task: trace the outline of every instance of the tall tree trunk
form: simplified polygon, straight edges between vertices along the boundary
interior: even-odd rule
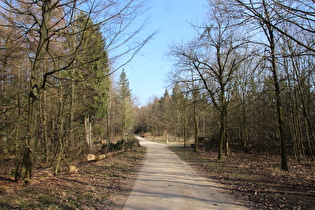
[[[69,129],[70,135],[69,148],[71,148],[75,150],[76,151],[77,146],[75,141],[74,138],[74,113],[75,95],[75,88],[74,77],[75,71],[74,68],[71,72],[71,85],[70,102],[70,116]],[[74,64],[75,66],[75,62],[74,60]]]
[[[111,117],[112,113],[112,94],[111,89],[109,95],[109,96],[107,100],[107,102],[108,104],[106,108],[107,108],[106,115],[106,122],[107,130],[106,128],[107,134],[106,132],[107,143],[106,141],[107,145],[107,150],[109,150],[110,144],[112,140],[112,118],[111,120],[112,116]]]
[[[43,127],[44,131],[43,132],[45,151],[44,149],[45,155],[45,162],[48,163],[49,159],[49,149],[50,145],[49,142],[48,133],[47,116],[47,97],[45,89],[43,92],[43,106],[42,111]]]
[[[199,121],[197,113],[197,96],[196,98],[197,93],[196,90],[193,90],[193,107],[194,123],[194,134],[195,144],[194,151],[196,152],[198,151],[199,143],[198,139],[199,133]]]
[[[284,130],[283,107],[282,109],[282,106],[280,96],[280,91],[279,84],[278,80],[275,79],[277,76],[276,72],[274,72],[275,85],[276,95],[277,117],[278,115],[278,128],[280,136],[281,152],[281,169],[287,171],[288,171],[287,156],[286,146],[286,142]]]
[[[270,13],[268,10],[267,3],[264,1],[262,2],[264,11],[266,17],[266,21],[262,23],[265,27],[266,28],[263,27],[264,32],[268,40],[269,44],[270,53],[271,71],[273,76],[273,80],[275,91],[276,106],[277,112],[278,133],[280,138],[281,160],[281,169],[287,171],[288,171],[287,155],[286,146],[286,141],[284,128],[285,128],[283,116],[283,108],[282,106],[280,92],[281,94],[280,83],[278,76],[277,62],[276,51],[276,44],[274,35],[275,35],[274,29],[270,15]]]
[[[285,134],[284,129],[285,125],[284,124],[283,113],[283,109],[281,101],[280,93],[281,93],[279,81],[278,76],[277,61],[276,56],[275,43],[273,30],[271,26],[267,25],[269,35],[271,58],[271,62],[272,68],[271,68],[273,76],[273,80],[275,89],[276,103],[277,112],[278,124],[278,131],[280,136],[281,158],[281,169],[287,171],[288,171],[287,157],[286,144]]]
[[[302,111],[304,120],[306,125],[307,146],[308,151],[308,155],[313,161],[314,159],[314,154],[315,144],[314,146],[315,137],[314,135],[312,123],[310,117],[311,119],[309,112],[309,107],[307,103],[307,98],[306,100],[307,95],[305,89],[305,84],[298,80],[298,86],[300,95]],[[310,84],[307,85],[310,86]]]
[[[41,74],[44,63],[45,54],[48,49],[49,36],[48,34],[49,28],[49,24],[51,17],[51,0],[47,0],[43,2],[41,10],[42,14],[42,18],[39,31],[39,42],[38,44],[34,62],[31,72],[30,85],[30,90],[28,103],[29,107],[28,116],[28,135],[24,147],[23,159],[19,173],[17,177],[20,182],[26,178],[31,179],[32,175],[33,161],[33,153],[35,152],[35,148],[37,140],[37,118],[39,110],[39,103],[41,80]]]
[[[288,79],[289,89],[289,98],[291,105],[292,103],[291,107],[290,112],[291,110],[291,122],[292,122],[291,126],[293,130],[293,143],[294,155],[296,159],[300,160],[302,155],[302,152],[300,147],[301,139],[302,139],[300,127],[299,113],[298,108],[296,94],[292,93],[292,90],[293,86],[291,85],[291,81],[292,80]]]
[[[60,84],[60,97],[59,99],[60,101],[59,125],[59,137],[58,139],[59,143],[58,148],[59,146],[59,153],[58,151],[57,161],[55,166],[54,175],[56,176],[58,173],[62,158],[62,157],[64,153],[64,109],[63,88],[62,84]]]
[[[91,150],[92,146],[92,126],[91,121],[89,116],[85,116],[84,120],[85,124],[85,139],[88,146],[89,151]]]
[[[22,147],[24,148],[22,163],[17,176],[18,181],[22,181],[25,179],[30,179],[32,178],[32,174],[33,162],[34,162],[32,153],[34,152],[37,139],[37,119],[39,104],[38,98],[39,94],[39,90],[37,86],[35,86],[31,91],[29,98],[29,103],[28,124],[28,136],[26,140],[25,145]],[[32,84],[34,84],[34,79],[32,79]]]
[[[246,113],[246,104],[245,99],[242,104],[242,120],[241,133],[241,137],[243,141],[243,152],[246,153],[247,153],[249,149],[248,148],[248,129]],[[243,98],[245,98],[244,95]]]
[[[194,151],[197,152],[198,150],[199,144],[199,140],[198,138],[199,134],[199,124],[198,120],[199,120],[197,115],[198,114],[194,113],[194,132],[195,144]]]
[[[219,141],[218,156],[218,160],[223,160],[223,144],[226,130],[227,114],[227,103],[226,101],[224,88],[225,87],[221,86],[221,95],[220,93],[221,101],[220,119],[220,126]]]
[[[223,160],[223,145],[224,139],[226,128],[226,115],[222,109],[220,117],[220,126],[219,141],[218,156],[218,160]]]
[[[17,121],[16,128],[15,126],[16,132],[15,139],[18,140],[20,140],[20,134],[21,110],[21,92],[20,94],[21,86],[21,71],[19,71],[18,74],[18,96],[17,94],[18,99],[17,99],[18,104]],[[15,179],[16,181],[20,179],[20,161],[16,161],[16,164],[15,168],[16,172],[15,175]],[[20,156],[18,154],[20,149],[20,145],[16,142],[18,142],[17,140],[15,143],[15,152],[14,150],[16,157]],[[4,94],[4,90],[2,87],[1,89],[3,92]]]
[[[187,124],[186,120],[187,122],[186,115],[186,107],[184,108],[183,119],[183,134],[184,144],[184,148],[187,148],[188,143],[187,134]]]

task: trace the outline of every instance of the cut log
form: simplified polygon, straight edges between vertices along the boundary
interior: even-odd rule
[[[88,154],[87,156],[87,160],[90,161],[95,161],[96,160],[96,156],[93,154]]]
[[[108,156],[105,154],[101,154],[103,155],[98,155],[96,159],[97,160],[101,160],[106,158]]]
[[[108,154],[107,152],[107,157],[115,156],[117,153],[118,152],[109,152]]]
[[[69,173],[75,173],[79,170],[76,168],[76,166],[71,165],[69,168]]]
[[[114,152],[110,152],[106,154],[96,155],[92,154],[88,154],[87,156],[87,160],[90,162],[93,161],[97,161],[108,158],[112,156],[114,156],[119,153],[121,152],[116,152],[116,151]]]

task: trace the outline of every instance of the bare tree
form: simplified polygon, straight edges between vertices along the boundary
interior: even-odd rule
[[[272,3],[272,2],[264,0],[258,1],[253,1],[245,2],[236,0],[237,2],[247,9],[248,13],[248,17],[254,18],[253,24],[255,24],[265,37],[266,42],[260,42],[265,48],[265,59],[269,62],[270,66],[268,67],[272,73],[274,86],[276,105],[277,109],[277,113],[278,129],[281,147],[281,168],[284,170],[288,170],[286,145],[285,128],[283,114],[283,110],[282,101],[280,96],[281,91],[279,78],[279,74],[277,52],[277,31],[279,31],[275,29],[280,27],[281,20],[279,20],[277,14],[279,11],[278,5]]]
[[[307,51],[313,52],[314,54],[315,50],[313,42],[300,36],[298,37],[295,35],[298,33],[303,33],[314,34],[315,32],[313,25],[315,20],[314,12],[315,8],[315,4],[313,0],[309,0],[305,1],[297,0],[289,1],[283,0],[279,1],[271,0],[232,0],[231,4],[232,6],[235,1],[237,4],[231,7],[235,9],[238,5],[244,8],[242,16],[246,18],[251,17],[258,20],[262,23],[270,25],[271,28],[278,33],[283,35],[290,39],[299,45],[303,46]],[[266,5],[264,7],[273,8],[273,18],[278,21],[270,21],[270,18],[265,15],[262,11],[262,5]],[[287,23],[290,25],[295,26],[297,30],[287,31],[283,26],[283,24],[278,23]],[[308,37],[313,40],[312,36]]]
[[[231,97],[231,87],[235,74],[238,69],[240,64],[247,58],[245,45],[246,43],[242,34],[239,30],[238,26],[233,24],[233,19],[228,17],[225,12],[226,4],[221,3],[213,5],[209,19],[210,21],[209,26],[201,27],[201,32],[198,39],[185,46],[175,46],[171,51],[174,57],[177,57],[178,62],[193,70],[198,79],[202,82],[204,90],[206,90],[213,104],[220,113],[220,123],[218,159],[223,160],[223,145],[226,129],[228,105]],[[236,31],[240,32],[238,36],[236,35]]]

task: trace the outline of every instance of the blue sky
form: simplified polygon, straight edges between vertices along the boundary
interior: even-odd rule
[[[155,96],[162,97],[168,84],[167,81],[167,74],[172,68],[172,64],[166,55],[169,49],[169,45],[175,43],[179,43],[183,41],[192,39],[195,35],[194,29],[188,23],[202,23],[207,13],[207,0],[149,0],[148,4],[150,8],[147,14],[149,17],[149,23],[143,34],[152,32],[158,30],[158,32],[155,36],[128,65],[124,67],[133,96],[138,99],[138,105],[146,105]]]

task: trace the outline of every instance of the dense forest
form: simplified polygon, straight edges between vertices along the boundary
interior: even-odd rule
[[[202,140],[206,149],[215,149],[218,153],[218,159],[222,159],[232,151],[271,154],[281,154],[281,166],[282,170],[288,170],[288,156],[298,159],[307,158],[314,160],[315,151],[314,126],[315,102],[314,81],[314,40],[315,6],[314,1],[302,1],[298,0],[286,1],[260,0],[232,0],[228,1],[209,1],[209,11],[206,23],[198,25],[192,25],[196,32],[195,38],[188,42],[171,45],[169,55],[175,66],[169,75],[171,87],[161,98],[155,98],[150,104],[137,110],[140,121],[136,130],[155,136],[161,136],[164,140],[175,141],[181,139],[186,146],[190,146],[189,140],[193,139],[196,151],[199,145],[198,140]]]
[[[64,167],[68,167],[75,161],[81,158],[86,154],[95,152],[95,142],[107,145],[113,140],[128,138],[132,125],[133,117],[133,103],[128,80],[122,68],[142,48],[152,35],[140,39],[139,34],[146,22],[136,20],[146,11],[146,6],[143,2],[134,0],[124,1],[87,1],[65,0],[22,1],[18,0],[5,0],[0,2],[0,59],[1,81],[0,144],[1,162],[0,166],[2,173],[12,173],[17,181],[32,178],[32,171],[35,167],[46,168],[51,168],[55,175]],[[114,72],[118,77],[120,71],[120,77],[114,81]]]
[[[137,37],[146,23],[135,22],[146,10],[145,3],[134,0],[95,1],[57,0],[26,1],[16,0],[3,0],[0,4],[0,84],[1,88],[0,135],[0,163],[1,173],[12,173],[17,181],[31,178],[34,167],[51,168],[55,175],[65,166],[70,165],[87,154],[95,152],[95,143],[108,145],[115,140],[127,139],[131,133],[146,134],[169,141],[182,141],[187,148],[192,143],[198,151],[201,139],[206,150],[217,150],[220,161],[231,152],[243,152],[281,154],[281,169],[288,170],[288,156],[298,159],[308,158],[314,161],[315,147],[314,121],[315,117],[314,39],[315,5],[314,1],[291,0],[287,1],[263,0],[210,0],[206,22],[192,26],[197,35],[191,41],[170,46],[169,56],[174,65],[169,74],[170,89],[160,98],[156,98],[143,107],[135,107],[127,76],[123,68],[151,38],[151,34],[141,40]],[[115,73],[120,75],[116,82]]]

